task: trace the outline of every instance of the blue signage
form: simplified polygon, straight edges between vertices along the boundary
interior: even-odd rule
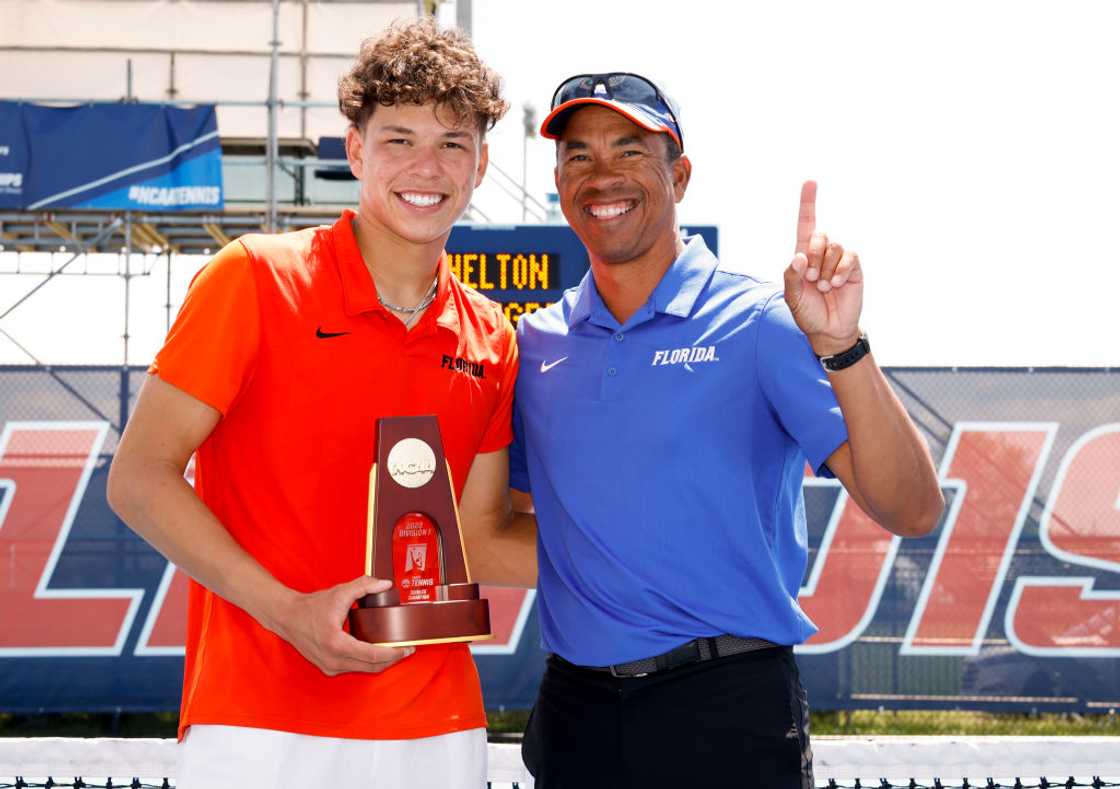
[[[0,208],[34,211],[67,208],[150,211],[221,210],[224,204],[221,168],[221,152],[214,105],[181,108],[155,104],[92,104],[69,107],[42,106],[20,102],[0,101]]]

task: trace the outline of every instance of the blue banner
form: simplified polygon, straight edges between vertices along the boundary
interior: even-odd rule
[[[157,211],[222,210],[223,204],[221,153],[214,105],[181,108],[155,104],[94,104],[71,107],[52,107],[0,100],[0,208],[31,210],[66,208]]]

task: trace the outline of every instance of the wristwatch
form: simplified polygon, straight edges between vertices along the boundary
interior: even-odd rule
[[[818,357],[823,367],[830,372],[835,372],[843,370],[855,364],[870,352],[871,348],[866,333],[861,332],[857,341],[853,346],[844,351],[831,355]]]

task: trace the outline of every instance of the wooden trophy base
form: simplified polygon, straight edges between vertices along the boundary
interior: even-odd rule
[[[491,638],[488,600],[479,599],[478,583],[459,583],[435,586],[435,601],[420,603],[400,604],[396,590],[366,596],[358,600],[358,608],[350,610],[349,621],[351,635],[360,640],[378,645],[396,647],[486,640]]]

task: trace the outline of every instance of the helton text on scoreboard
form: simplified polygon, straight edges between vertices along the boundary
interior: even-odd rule
[[[558,300],[565,290],[577,286],[587,271],[589,264],[585,249],[573,231],[565,225],[525,225],[503,226],[460,225],[455,227],[447,243],[449,269],[460,281],[501,304],[508,319],[515,324],[522,315],[529,314]],[[701,235],[710,249],[718,255],[717,228],[710,226],[683,227],[684,233]]]

